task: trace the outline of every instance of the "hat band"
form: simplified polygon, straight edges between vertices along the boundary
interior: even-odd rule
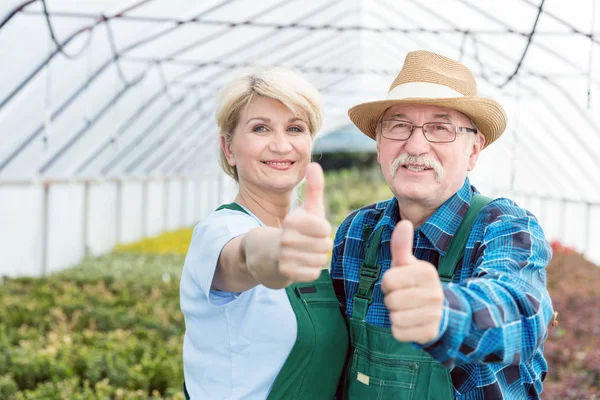
[[[464,97],[464,95],[446,86],[439,84],[427,82],[411,82],[398,85],[388,92],[387,99],[419,98],[445,98]]]

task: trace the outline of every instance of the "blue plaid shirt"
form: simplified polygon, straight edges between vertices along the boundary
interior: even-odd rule
[[[452,283],[443,283],[445,297],[440,331],[437,340],[420,347],[440,362],[450,368],[456,400],[507,399],[539,399],[548,366],[543,356],[543,343],[547,336],[547,328],[553,317],[553,310],[546,284],[546,267],[551,257],[551,249],[540,226],[534,216],[508,199],[501,198],[493,201],[482,210],[474,222],[466,247],[463,259],[456,268]],[[390,268],[391,256],[389,244],[393,230],[399,219],[398,202],[394,198],[356,210],[340,225],[335,238],[331,266],[331,274],[337,294],[348,316],[352,315],[353,298],[358,286],[360,269],[364,256],[363,230],[365,225],[384,228],[378,260],[383,270],[373,292],[373,301],[368,310],[366,322],[372,325],[390,327],[389,313],[384,304],[380,287],[382,274]],[[467,178],[461,189],[444,203],[427,221],[414,232],[414,255],[437,266],[440,257],[444,255],[468,208],[473,194],[477,192]]]

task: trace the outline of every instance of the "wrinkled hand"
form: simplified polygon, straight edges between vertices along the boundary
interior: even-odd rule
[[[312,162],[307,168],[306,181],[305,203],[287,215],[282,224],[279,257],[279,273],[291,282],[308,282],[316,280],[320,275],[322,270],[326,265],[333,245],[331,237],[331,226],[325,217],[324,196],[324,178],[323,171],[320,165]]]
[[[441,283],[436,269],[431,263],[419,260],[414,256],[412,250],[414,228],[410,221],[404,220],[397,224],[392,235],[391,245],[392,261],[391,268],[383,275],[381,288],[385,295],[384,302],[390,313],[393,335],[398,341],[424,344],[435,339],[438,335],[442,317],[444,295]]]

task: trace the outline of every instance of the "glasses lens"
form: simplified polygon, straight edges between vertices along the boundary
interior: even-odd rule
[[[395,140],[406,140],[410,136],[412,129],[412,124],[404,121],[392,120],[382,121],[382,133],[384,137]]]
[[[431,142],[441,143],[444,142],[452,142],[455,138],[456,131],[456,127],[452,124],[446,123],[426,123],[423,128],[426,138]]]

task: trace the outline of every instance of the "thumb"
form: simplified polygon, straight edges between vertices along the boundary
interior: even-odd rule
[[[392,267],[406,265],[413,261],[415,258],[413,254],[413,240],[414,230],[412,222],[408,220],[402,220],[396,225],[392,235],[391,241]]]
[[[305,201],[303,206],[305,210],[312,214],[316,215],[320,217],[325,217],[324,198],[324,176],[322,168],[318,163],[313,162],[308,165],[306,172],[306,180]]]

